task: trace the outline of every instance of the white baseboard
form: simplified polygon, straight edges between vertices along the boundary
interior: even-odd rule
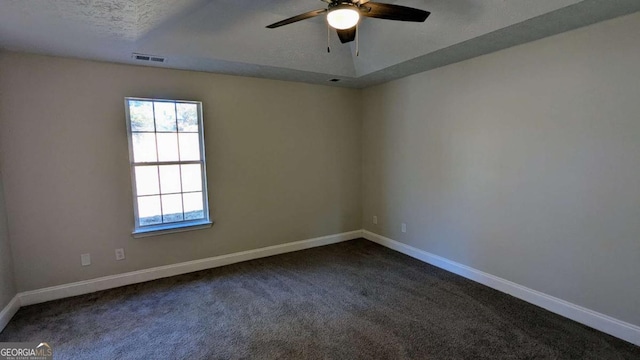
[[[0,330],[1,332],[4,328],[19,309],[20,307],[20,300],[19,295],[15,295],[9,303],[0,312]]]
[[[574,304],[484,272],[430,253],[363,229],[363,237],[369,240],[417,259],[474,281],[518,298],[580,323],[634,344],[640,346],[640,327]]]
[[[222,266],[254,259],[326,245],[354,239],[362,237],[362,230],[354,231],[331,235],[251,250],[192,261],[158,267],[88,280],[19,293],[20,305],[25,306],[63,298],[75,296],[94,292],[178,275]]]

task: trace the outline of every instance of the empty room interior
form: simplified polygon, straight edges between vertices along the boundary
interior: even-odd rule
[[[640,0],[270,0],[264,1],[172,0],[0,0],[0,358],[33,359],[640,359]]]

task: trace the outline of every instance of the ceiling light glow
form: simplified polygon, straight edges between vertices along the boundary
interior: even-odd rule
[[[327,20],[330,26],[334,28],[339,30],[343,30],[351,28],[357,24],[359,20],[360,16],[358,11],[352,6],[339,6],[329,11],[327,15]]]

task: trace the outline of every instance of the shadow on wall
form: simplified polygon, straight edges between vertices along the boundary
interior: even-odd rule
[[[7,305],[16,294],[16,290],[13,272],[13,268],[11,251],[9,241],[7,223],[7,216],[5,204],[3,180],[2,172],[0,173],[0,312]]]
[[[474,223],[468,196],[471,196],[470,182],[475,176],[472,171],[459,172],[467,167],[460,162],[460,150],[454,147],[455,130],[448,123],[428,120],[442,115],[448,108],[458,106],[455,102],[442,104],[436,111],[424,108],[422,112],[407,112],[407,107],[420,106],[430,94],[410,92],[407,86],[401,87],[390,84],[377,89],[372,107],[367,111],[376,119],[367,123],[365,142],[378,143],[375,147],[365,147],[365,179],[370,184],[365,184],[366,210],[374,209],[375,214],[367,214],[365,225],[371,224],[371,216],[378,215],[378,228],[387,236],[447,257],[451,256],[464,263],[472,257],[472,247],[459,246],[473,242],[474,230],[467,225]],[[407,223],[407,232],[402,234],[401,223]],[[366,153],[370,149],[374,153]]]

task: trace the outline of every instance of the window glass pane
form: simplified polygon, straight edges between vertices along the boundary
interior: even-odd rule
[[[177,103],[176,106],[178,119],[178,130],[182,132],[198,132],[198,119],[197,104]]]
[[[162,195],[163,222],[174,222],[183,220],[182,205],[182,199],[181,194],[177,194],[173,195]]]
[[[203,202],[203,196],[202,192],[196,192],[194,193],[187,193],[183,194],[184,210],[184,216],[185,220],[204,219]]]
[[[180,147],[180,160],[186,161],[193,160],[200,160],[199,134],[195,133],[179,133]]]
[[[202,191],[202,185],[201,168],[200,164],[190,164],[186,165],[181,165],[182,185],[182,192],[198,191]]]
[[[166,165],[164,166],[160,166],[160,178],[161,190],[162,194],[173,193],[177,193],[181,192],[180,179],[180,170],[179,165]]]
[[[132,131],[154,131],[153,112],[152,102],[148,101],[129,100],[129,110],[131,127]]]
[[[171,102],[154,102],[155,114],[156,131],[176,131],[175,103]]]
[[[140,226],[144,226],[163,223],[162,222],[160,200],[160,196],[147,196],[143,197],[138,197],[138,214],[139,218]]]
[[[135,166],[135,174],[137,195],[152,195],[159,194],[158,170],[158,166]]]
[[[156,147],[155,134],[151,133],[133,133],[132,136],[134,159],[135,162],[153,162],[157,161],[156,152]]]
[[[177,137],[177,133],[157,133],[158,149],[158,155],[159,161],[179,161],[178,148]]]

